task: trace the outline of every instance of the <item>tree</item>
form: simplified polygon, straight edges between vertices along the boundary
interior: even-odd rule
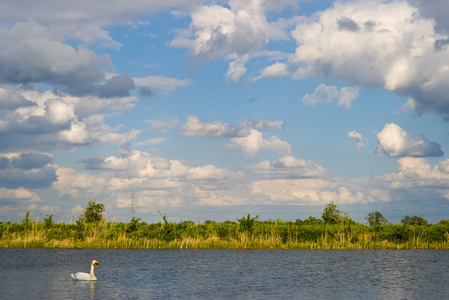
[[[252,215],[248,214],[246,220],[245,217],[243,217],[241,219],[237,219],[237,220],[239,223],[240,231],[245,232],[245,231],[249,233],[250,234],[252,234],[254,229],[254,225],[257,220],[259,217],[259,215],[258,214],[255,218],[251,218],[251,216]]]
[[[46,229],[51,229],[53,226],[53,219],[52,221],[53,214],[49,215],[47,213],[47,218],[44,218],[45,226]]]
[[[426,220],[422,217],[415,216],[411,217],[407,215],[401,220],[401,222],[402,224],[407,225],[415,225],[424,226],[428,225],[428,221]]]
[[[411,221],[411,217],[407,215],[401,220],[402,225],[403,224],[406,225],[410,225]]]
[[[101,203],[96,203],[95,200],[90,200],[88,203],[86,208],[80,218],[82,220],[87,223],[89,223],[98,222],[103,220],[103,214],[105,210],[104,205]]]
[[[141,219],[142,218],[137,218],[137,219],[133,216],[131,220],[130,219],[130,223],[127,225],[127,229],[126,229],[128,233],[130,233],[138,230],[138,223]]]
[[[309,216],[308,218],[304,220],[304,224],[311,225],[316,224],[318,225],[323,223],[324,222],[320,219],[316,218],[312,216]]]
[[[428,225],[428,221],[423,218],[424,217],[419,217],[415,215],[411,219],[411,224],[414,225],[424,226]]]
[[[370,226],[379,226],[383,225],[388,224],[388,219],[387,219],[378,211],[374,211],[376,212],[372,212],[367,215],[367,220]]]
[[[26,212],[26,216],[25,217],[22,221],[23,222],[21,222],[25,229],[26,230],[30,229],[31,227],[31,222],[29,218],[30,214],[30,212]]]
[[[322,214],[322,218],[325,224],[329,224],[331,225],[336,224],[340,224],[342,220],[342,215],[341,211],[337,209],[337,205],[332,202],[334,201],[331,201],[324,209]]]

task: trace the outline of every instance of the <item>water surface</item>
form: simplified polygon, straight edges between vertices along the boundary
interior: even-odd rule
[[[313,250],[110,250],[76,249],[0,249],[0,299],[63,299],[68,298],[91,299],[271,299],[275,297],[281,299],[449,299],[449,251],[362,250],[325,251]],[[71,280],[70,273],[90,271],[90,263],[95,258],[100,268],[95,270],[96,282],[80,282]]]

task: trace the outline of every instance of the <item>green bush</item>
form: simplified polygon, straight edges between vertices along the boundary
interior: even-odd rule
[[[246,220],[244,217],[236,220],[239,222],[239,228],[241,232],[246,232],[250,234],[253,234],[254,228],[254,226],[256,222],[259,217],[259,215],[257,215],[257,216],[253,218],[252,219],[250,214],[248,214]]]

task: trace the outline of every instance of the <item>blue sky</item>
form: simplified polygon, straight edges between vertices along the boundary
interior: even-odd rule
[[[393,223],[399,223],[406,214],[422,216],[432,223],[449,218],[449,46],[449,23],[441,12],[449,10],[447,1],[278,1],[149,1],[81,1],[60,5],[59,1],[2,1],[0,5],[0,220],[20,221],[28,210],[38,220],[52,213],[56,221],[73,222],[91,199],[105,204],[108,220],[127,221],[131,218],[131,193],[135,198],[135,214],[146,222],[160,221],[164,214],[172,221],[234,220],[248,213],[267,219],[295,220],[321,216],[323,208],[331,201],[358,222],[363,222],[368,213],[378,210]]]

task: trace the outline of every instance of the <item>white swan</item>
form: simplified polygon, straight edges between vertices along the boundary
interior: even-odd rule
[[[91,264],[91,267],[90,274],[82,272],[78,272],[74,274],[70,274],[73,279],[76,280],[97,280],[97,279],[94,274],[94,265],[97,269],[98,268],[98,264],[96,260],[93,260]]]

